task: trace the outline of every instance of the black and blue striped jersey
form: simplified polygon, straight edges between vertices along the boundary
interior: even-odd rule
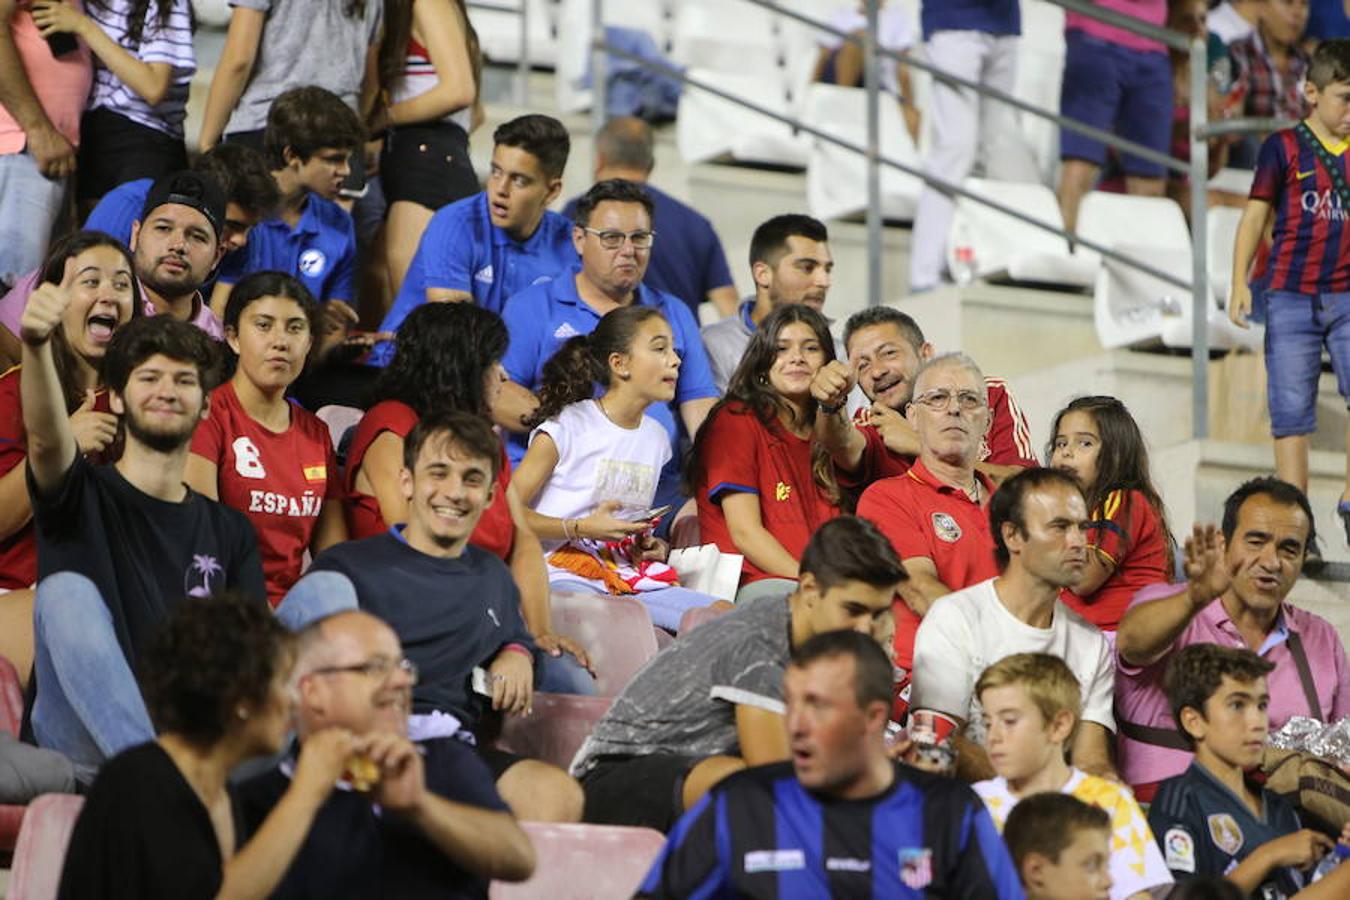
[[[789,762],[747,769],[724,780],[681,818],[639,890],[639,897],[688,899],[741,897],[786,900],[793,898],[956,898],[1009,900],[1024,897],[1012,860],[982,803],[966,784],[896,763],[894,783],[879,796],[860,800],[839,800],[815,794],[800,785]]]

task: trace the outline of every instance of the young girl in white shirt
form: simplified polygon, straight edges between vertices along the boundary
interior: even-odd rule
[[[665,561],[670,548],[650,533],[658,513],[651,509],[661,469],[672,454],[666,430],[645,412],[652,404],[672,401],[681,363],[670,327],[657,308],[636,305],[613,310],[602,318],[593,333],[570,338],[543,369],[540,401],[528,450],[512,480],[530,508],[529,519],[549,558],[550,583],[557,589],[633,594],[646,605],[656,625],[675,630],[684,611],[716,602],[710,597],[678,586]]]

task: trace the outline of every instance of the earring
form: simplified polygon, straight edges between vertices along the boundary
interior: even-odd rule
[[[249,717],[249,712],[247,708],[241,705],[236,708],[236,716],[242,721],[246,721]]]

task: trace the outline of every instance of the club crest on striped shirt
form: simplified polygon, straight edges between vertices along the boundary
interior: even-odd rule
[[[928,886],[932,880],[932,851],[928,848],[901,848],[898,853],[901,881],[911,889],[920,890]]]

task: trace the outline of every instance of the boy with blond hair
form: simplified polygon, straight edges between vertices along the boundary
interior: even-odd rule
[[[1107,900],[1112,896],[1113,878],[1109,863],[1112,834],[1110,816],[1105,810],[1066,794],[1051,792],[1037,794],[1018,804],[1008,818],[1005,839],[1028,900]]]
[[[1000,830],[1022,798],[1042,792],[1064,793],[1106,811],[1111,831],[1110,850],[1111,900],[1166,895],[1173,882],[1140,808],[1126,786],[1072,768],[1065,761],[1065,751],[1077,727],[1081,701],[1080,684],[1062,658],[1041,652],[1010,655],[985,669],[974,686],[987,730],[986,747],[997,777],[974,784]]]

